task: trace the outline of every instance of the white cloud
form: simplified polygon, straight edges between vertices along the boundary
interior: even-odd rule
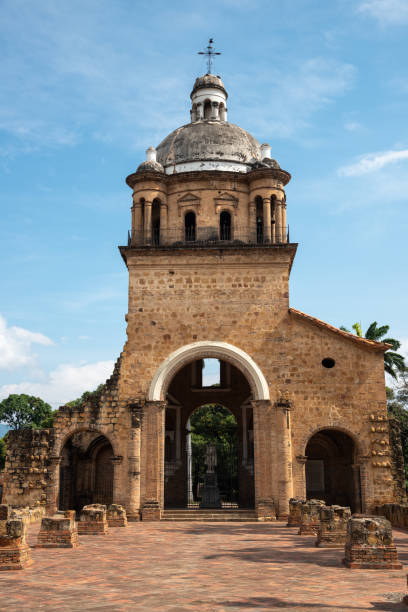
[[[61,364],[54,370],[50,372],[46,380],[39,382],[31,382],[27,381],[13,384],[7,384],[0,387],[0,400],[6,397],[10,394],[17,394],[24,393],[40,397],[45,401],[50,403],[55,409],[62,405],[81,396],[84,391],[92,391],[100,384],[104,382],[112,373],[114,365],[114,361],[109,360],[77,366],[73,364]]]
[[[36,355],[33,353],[32,346],[36,344],[46,346],[53,345],[53,341],[42,333],[34,332],[16,326],[8,327],[5,319],[0,315],[0,369],[12,370],[23,366],[34,365],[36,360]]]
[[[390,164],[396,163],[402,160],[408,159],[408,149],[406,150],[394,150],[377,153],[371,153],[360,157],[356,163],[339,168],[338,173],[341,176],[359,176],[377,171]]]
[[[344,128],[348,131],[353,132],[358,131],[362,129],[362,125],[359,122],[355,121],[349,121],[345,123]]]
[[[408,22],[408,4],[407,0],[365,0],[359,4],[358,9],[359,12],[364,13],[374,18],[382,25],[401,25]]]

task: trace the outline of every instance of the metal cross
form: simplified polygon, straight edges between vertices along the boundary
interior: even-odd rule
[[[219,52],[215,52],[213,48],[213,38],[209,38],[209,43],[207,47],[207,51],[203,52],[198,52],[198,54],[207,56],[207,73],[211,75],[211,70],[213,61],[213,57],[216,55],[221,55],[221,53]]]

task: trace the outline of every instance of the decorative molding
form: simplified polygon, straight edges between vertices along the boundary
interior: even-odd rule
[[[177,200],[178,208],[178,213],[180,217],[183,211],[187,208],[191,209],[198,215],[200,214],[201,202],[200,198],[193,194],[194,193],[189,192]]]
[[[267,400],[269,405],[270,396],[268,384],[260,368],[252,359],[249,355],[242,350],[230,344],[224,342],[208,341],[201,341],[184,346],[171,353],[161,364],[154,375],[148,394],[149,401],[158,402],[164,397],[171,381],[174,376],[183,366],[196,360],[208,357],[213,358],[217,358],[232,364],[240,370],[248,380],[255,400]]]
[[[220,213],[224,210],[231,212],[236,216],[239,200],[239,199],[231,194],[224,192],[224,193],[215,198],[214,199],[215,210],[216,214]]]

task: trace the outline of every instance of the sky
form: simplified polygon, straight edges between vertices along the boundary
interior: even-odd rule
[[[207,71],[204,59],[199,54],[211,36],[221,54],[212,71],[222,77],[228,91],[228,119],[272,146],[272,155],[293,177],[286,190],[291,241],[300,243],[291,278],[290,305],[339,327],[360,321],[365,330],[373,320],[391,325],[390,334],[403,341],[403,353],[408,354],[407,304],[408,96],[408,0],[207,0],[203,3],[123,0],[1,0],[0,45],[0,213],[0,399],[17,392],[37,395],[57,407],[106,381],[126,339],[124,317],[127,310],[127,271],[116,246],[126,243],[130,220],[131,192],[124,180],[145,158],[145,148],[157,145],[172,130],[189,121],[190,93],[195,78]]]

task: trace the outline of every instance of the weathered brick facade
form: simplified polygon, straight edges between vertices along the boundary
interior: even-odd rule
[[[207,403],[219,403],[230,409],[238,423],[239,504],[254,507],[260,520],[289,517],[289,499],[313,497],[361,511],[405,497],[392,478],[399,473],[390,450],[384,379],[383,353],[387,346],[351,335],[289,307],[289,276],[298,245],[290,241],[287,230],[285,185],[291,178],[249,134],[227,123],[214,105],[211,120],[201,113],[198,101],[191,119],[208,136],[209,158],[205,158],[205,138],[197,144],[186,125],[158,147],[158,158],[146,162],[126,180],[133,191],[132,224],[128,245],[119,248],[129,272],[129,299],[127,320],[127,341],[112,376],[100,393],[76,408],[60,407],[52,430],[11,434],[8,449],[4,502],[16,506],[45,504],[50,515],[58,508],[79,510],[85,505],[95,503],[124,505],[129,520],[159,520],[165,504],[184,506],[187,499],[186,429],[191,411]],[[218,388],[204,388],[197,373],[204,358],[215,358],[221,361],[221,382]],[[194,95],[205,86],[226,92],[219,78],[208,75],[195,83]]]

